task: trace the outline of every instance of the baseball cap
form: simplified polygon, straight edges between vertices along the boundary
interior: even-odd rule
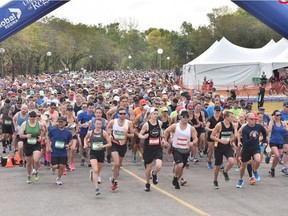
[[[65,121],[66,122],[67,121],[65,117],[59,117],[58,119],[58,123],[60,121]]]
[[[29,111],[29,116],[32,117],[32,116],[35,117],[37,116],[37,113],[35,111],[31,111],[30,113]]]
[[[183,117],[189,117],[189,114],[187,110],[183,109],[184,110],[181,110],[180,116]]]
[[[164,112],[168,112],[168,108],[165,106],[161,108],[161,111]]]
[[[9,103],[8,104],[11,102],[10,99],[6,98],[8,99],[5,99],[5,103]]]
[[[245,109],[248,110],[252,110],[252,106],[250,105],[246,105]]]
[[[193,109],[193,105],[192,104],[188,104],[187,107],[188,110],[192,110]]]
[[[176,111],[177,109],[177,113],[178,113],[183,109],[185,108],[182,106],[178,106],[180,107],[177,107]]]
[[[158,112],[158,109],[154,107],[151,107],[150,109],[150,113],[152,113],[156,111]]]
[[[215,106],[214,109],[216,111],[221,111],[221,107],[219,106]]]
[[[288,102],[284,102],[283,105],[284,106],[288,106]]]
[[[143,106],[143,105],[147,105],[147,101],[145,99],[141,99],[140,101],[140,105]]]

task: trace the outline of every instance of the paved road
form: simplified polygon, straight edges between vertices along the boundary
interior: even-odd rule
[[[234,169],[230,171],[230,182],[225,182],[224,177],[220,175],[219,182],[220,190],[213,189],[213,171],[206,169],[205,159],[197,165],[192,165],[184,171],[188,184],[179,190],[175,190],[172,185],[172,164],[170,156],[165,155],[163,168],[159,174],[159,183],[155,188],[154,184],[149,193],[144,191],[144,171],[140,169],[140,163],[135,164],[131,163],[131,156],[128,152],[120,174],[119,189],[115,192],[111,192],[108,178],[112,175],[111,164],[106,164],[102,172],[101,196],[95,197],[93,184],[88,181],[89,167],[80,167],[80,163],[76,163],[77,170],[63,177],[63,185],[58,187],[55,183],[56,176],[51,175],[48,168],[40,167],[40,180],[31,184],[26,184],[26,173],[24,168],[15,167],[11,168],[0,167],[0,191],[2,199],[0,203],[0,215],[21,215],[28,216],[53,215],[85,216],[98,215],[139,216],[199,215],[217,215],[221,216],[232,215],[287,215],[288,185],[288,177],[281,175],[278,166],[275,179],[268,176],[269,165],[263,163],[260,168],[261,181],[254,186],[248,185],[248,177],[246,173],[244,188],[236,189],[238,174]]]

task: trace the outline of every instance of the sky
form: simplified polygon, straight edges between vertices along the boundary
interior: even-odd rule
[[[75,24],[80,23],[91,25],[96,25],[100,23],[105,25],[122,20],[127,20],[131,19],[139,24],[138,25],[137,29],[141,31],[149,29],[150,27],[155,28],[161,28],[169,30],[180,31],[181,24],[185,21],[192,23],[194,28],[203,25],[207,25],[208,23],[207,13],[212,12],[212,9],[224,6],[228,6],[232,9],[236,9],[238,7],[229,0],[72,0],[49,14],[61,18],[65,18]]]

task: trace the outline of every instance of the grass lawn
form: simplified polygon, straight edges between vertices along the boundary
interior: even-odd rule
[[[283,102],[266,102],[264,103],[265,113],[266,113],[271,115],[275,109],[276,111],[277,109],[281,111],[283,108]],[[253,103],[253,111],[257,111],[258,110],[257,107],[257,103]]]

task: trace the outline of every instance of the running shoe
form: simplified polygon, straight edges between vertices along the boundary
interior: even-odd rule
[[[101,195],[100,189],[98,187],[95,191],[96,195],[97,196]]]
[[[156,185],[158,184],[158,179],[156,174],[154,174],[154,170],[152,170],[151,173],[153,184]]]
[[[241,169],[237,166],[235,169],[236,172],[239,172],[240,170]]]
[[[203,158],[204,155],[202,151],[199,151],[198,154],[200,158]]]
[[[93,172],[92,168],[89,172],[89,179],[92,183],[93,181]]]
[[[256,181],[260,181],[261,180],[260,176],[256,170],[255,172],[253,171],[254,176]]]
[[[180,180],[180,185],[183,186],[187,184],[187,180],[186,180],[182,177]]]
[[[221,164],[221,165],[220,169],[223,170],[224,170],[225,166],[224,168],[224,164]]]
[[[195,165],[197,163],[200,161],[196,158],[195,157],[193,161]]]
[[[111,178],[113,177],[108,178],[110,179],[112,185],[111,188],[114,192],[118,187],[118,182],[113,179]]]
[[[146,183],[145,186],[144,190],[147,192],[150,192],[150,184]]]
[[[269,174],[273,177],[275,177],[275,169],[273,168],[271,168],[269,172]]]
[[[270,158],[268,153],[267,156],[265,158],[265,163],[268,164],[270,163]]]
[[[282,173],[286,175],[288,174],[288,168],[287,167],[283,167],[281,170]]]
[[[58,185],[62,185],[63,183],[59,177],[57,177],[56,180],[56,184]]]
[[[10,143],[9,145],[8,148],[9,146],[9,151],[12,151],[12,145]]]
[[[65,167],[64,166],[63,175],[67,175],[67,171]]]
[[[213,181],[214,189],[219,189],[218,182],[219,181]]]
[[[230,180],[229,176],[227,172],[224,172],[224,169],[222,172],[224,176],[225,180],[225,181],[229,181]]]
[[[23,167],[23,160],[20,160],[19,167]]]
[[[240,179],[237,184],[236,187],[238,188],[242,188],[244,184],[243,180]]]
[[[98,184],[101,184],[102,183],[102,179],[101,176],[98,176]]]
[[[180,189],[180,185],[178,179],[175,183],[175,189]]]
[[[32,182],[31,176],[27,176],[26,184],[27,182],[27,184],[31,184]]]
[[[5,154],[6,154],[6,148],[4,146],[3,149],[2,153]]]
[[[39,173],[40,172],[36,171],[34,177],[35,181],[38,181],[40,178]]]
[[[208,169],[211,169],[212,171],[213,167],[213,163],[212,162],[208,162],[207,165]]]
[[[175,187],[177,180],[178,182],[177,177],[174,176],[172,183],[173,187],[174,185]]]
[[[194,157],[191,153],[188,159],[190,160],[188,161],[193,161],[194,159]]]
[[[70,169],[71,171],[75,171],[76,169],[73,163],[69,165],[70,167]]]
[[[254,177],[250,177],[249,179],[250,183],[250,185],[254,185],[256,182],[255,178]]]

